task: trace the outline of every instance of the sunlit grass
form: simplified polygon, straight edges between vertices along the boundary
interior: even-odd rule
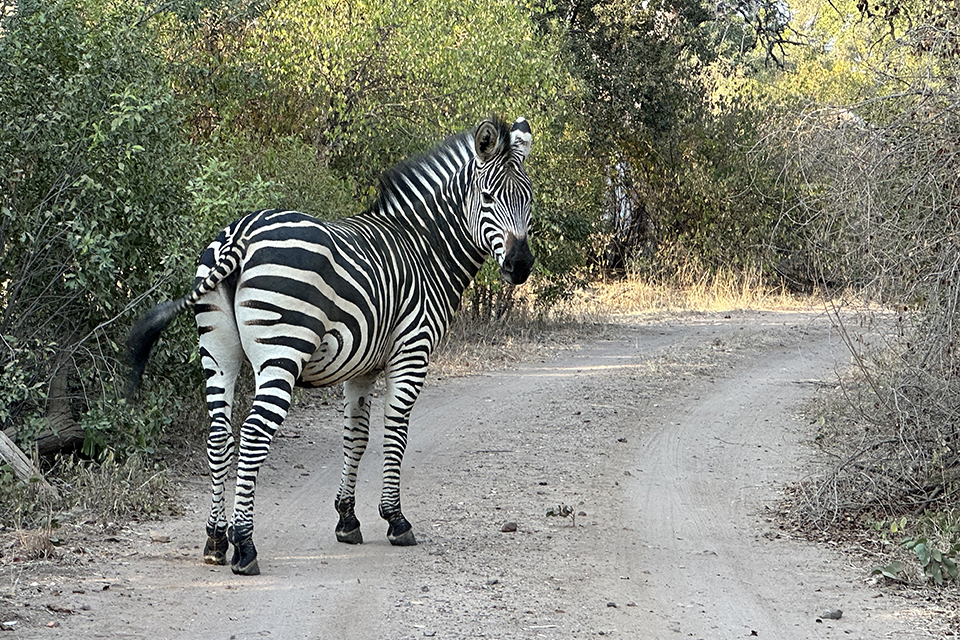
[[[628,316],[691,312],[715,312],[735,310],[791,310],[808,308],[822,303],[817,295],[797,295],[783,286],[770,286],[759,272],[735,273],[731,271],[723,271],[715,275],[683,278],[666,283],[647,281],[636,277],[596,283],[576,293],[566,305],[565,311],[568,315],[589,318],[605,318],[609,321]]]

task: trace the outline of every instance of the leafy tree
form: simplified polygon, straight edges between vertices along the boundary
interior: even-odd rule
[[[698,0],[656,1],[639,4],[628,0],[587,0],[546,11],[544,15],[554,29],[560,29],[565,37],[566,60],[587,90],[583,104],[585,122],[590,128],[592,139],[602,148],[627,144],[648,146],[676,126],[688,105],[701,103],[704,88],[697,80],[699,71],[715,57],[709,33],[703,28],[712,21],[712,16]]]
[[[367,177],[372,184],[378,174],[407,154],[425,151],[424,142],[471,125],[494,109],[507,113],[529,113],[529,107],[557,96],[553,88],[558,74],[551,58],[551,45],[535,34],[528,18],[514,2],[470,2],[453,5],[436,0],[414,3],[380,3],[367,0],[298,2],[279,0],[254,19],[213,17],[200,28],[193,53],[185,52],[182,90],[193,100],[198,135],[241,134],[267,142],[295,136],[314,147],[319,159],[356,178]]]
[[[770,263],[769,241],[778,213],[776,185],[765,168],[759,181],[752,149],[765,133],[756,126],[768,105],[762,98],[752,99],[733,93],[743,66],[744,54],[759,43],[756,37],[730,48],[731,32],[747,29],[744,15],[756,17],[743,2],[729,8],[737,19],[721,15],[698,0],[635,3],[625,0],[595,0],[545,8],[544,27],[563,35],[565,59],[585,90],[578,115],[591,140],[590,153],[595,170],[605,181],[602,222],[608,238],[599,258],[604,268],[672,279],[682,272],[713,273],[722,267],[737,270]]]
[[[763,64],[772,63],[782,70],[786,66],[788,49],[794,49],[793,45],[800,44],[802,40],[792,26],[794,17],[791,8],[785,0],[733,0],[729,2],[723,1],[717,4],[717,13],[723,17],[722,36],[727,56],[735,58],[746,58],[759,48],[763,50]]]

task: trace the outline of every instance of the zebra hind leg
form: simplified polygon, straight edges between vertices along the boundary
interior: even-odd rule
[[[243,357],[242,351],[230,344],[221,344],[214,340],[217,332],[208,330],[201,335],[200,355],[206,378],[206,395],[210,424],[207,445],[207,458],[211,476],[212,498],[211,509],[206,526],[207,539],[203,551],[204,563],[224,566],[229,545],[226,533],[227,523],[225,508],[224,483],[233,464],[235,440],[232,432],[231,413],[235,383]],[[197,318],[206,323],[199,326],[209,326],[224,319],[209,312],[206,306],[201,308]],[[220,334],[235,335],[228,327],[218,326]]]
[[[206,526],[207,540],[203,550],[203,559],[206,564],[225,565],[229,543],[227,536],[227,526],[224,501],[224,485],[229,469],[232,465],[235,442],[229,420],[222,415],[212,421],[208,438],[207,453],[211,473],[213,501],[210,515]]]
[[[294,384],[299,373],[291,364],[293,358],[276,358],[264,366],[254,365],[256,376],[256,392],[250,413],[241,427],[234,511],[231,523],[227,528],[227,536],[235,551],[230,564],[233,572],[240,575],[256,575],[260,573],[256,548],[253,541],[255,492],[259,472],[268,454],[273,438],[289,411]]]
[[[344,464],[340,485],[334,505],[340,517],[335,532],[338,541],[349,544],[359,544],[363,541],[359,521],[355,514],[355,493],[359,463],[367,447],[369,436],[370,399],[375,377],[364,377],[345,382],[344,388],[345,403],[344,408],[344,429],[343,434]]]

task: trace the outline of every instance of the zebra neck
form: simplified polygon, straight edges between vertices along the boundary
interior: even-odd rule
[[[458,308],[462,294],[476,276],[486,257],[486,253],[478,243],[471,229],[466,205],[467,191],[474,169],[473,161],[468,161],[445,179],[438,177],[432,167],[413,166],[405,167],[403,172],[393,174],[388,182],[381,185],[380,197],[364,217],[373,224],[382,228],[401,246],[411,253],[408,260],[426,272],[426,281],[436,283],[434,291],[451,312]]]

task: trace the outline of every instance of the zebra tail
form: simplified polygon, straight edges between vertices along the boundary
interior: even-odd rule
[[[127,348],[128,360],[132,368],[127,395],[128,401],[132,402],[135,398],[151,351],[162,332],[178,314],[189,306],[187,296],[174,300],[169,300],[159,304],[138,320],[131,330],[127,340]]]
[[[217,288],[217,286],[237,270],[244,249],[239,243],[233,243],[223,249],[215,264],[206,277],[198,282],[190,293],[180,298],[163,302],[153,308],[133,326],[127,340],[128,361],[132,369],[127,395],[128,401],[132,402],[136,397],[150,352],[162,332],[179,313],[186,309],[194,306],[203,296]]]

